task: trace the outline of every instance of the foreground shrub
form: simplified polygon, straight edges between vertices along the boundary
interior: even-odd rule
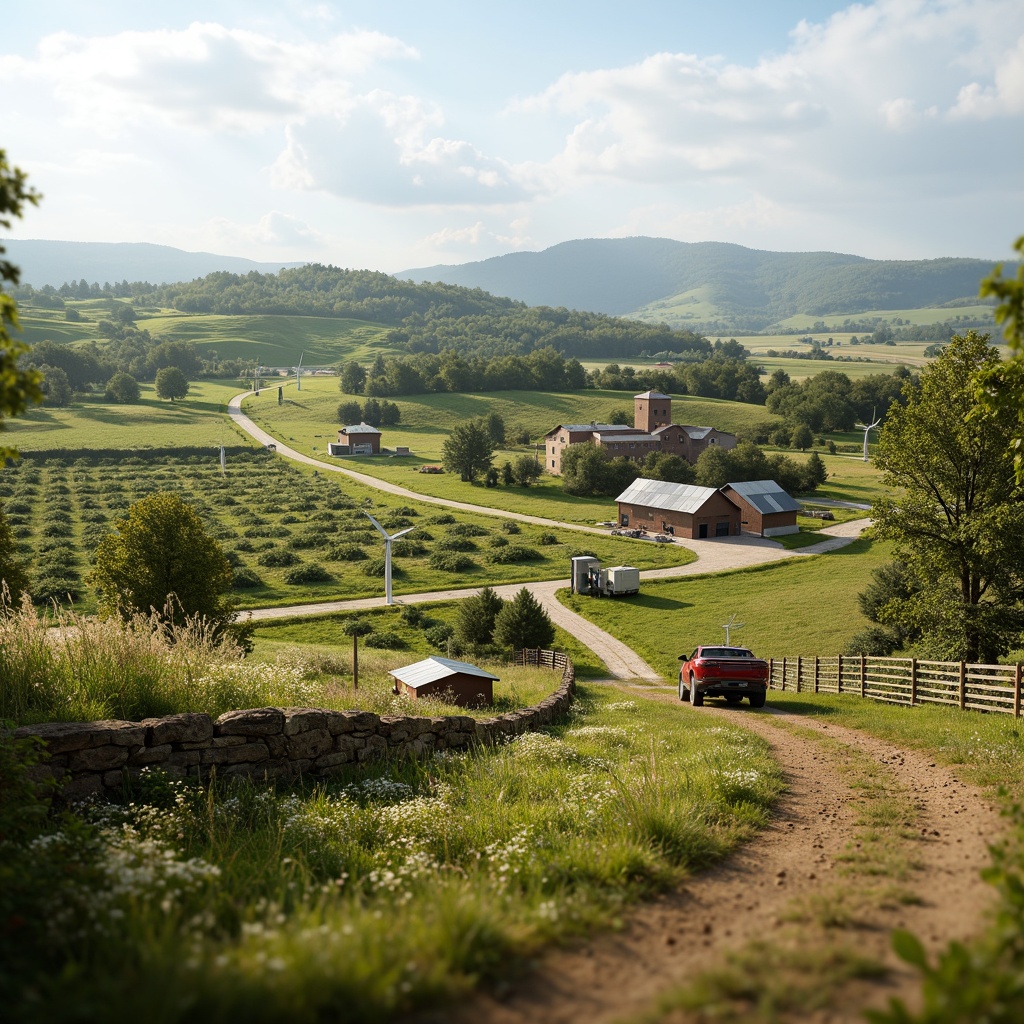
[[[275,547],[264,552],[257,557],[258,564],[267,567],[279,568],[295,565],[301,560],[290,550]],[[237,547],[241,550],[245,550],[240,543]]]
[[[284,575],[285,582],[290,585],[297,585],[323,583],[334,581],[332,576],[322,565],[306,563],[290,570]]]
[[[490,554],[489,559],[493,564],[513,564],[532,561],[542,560],[544,556],[536,549],[520,545],[510,545],[493,550]]]
[[[467,571],[476,567],[474,560],[466,554],[455,551],[434,550],[429,559],[429,565],[432,569],[452,573],[458,573]]]
[[[365,645],[370,648],[386,650],[394,650],[403,649],[407,646],[405,641],[397,631],[386,630],[376,630],[367,635],[363,641]]]

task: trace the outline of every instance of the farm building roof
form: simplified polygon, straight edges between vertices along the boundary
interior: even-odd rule
[[[499,680],[497,676],[468,663],[437,656],[430,656],[422,661],[390,671],[391,676],[408,686],[414,688],[457,674],[474,675],[484,679]]]
[[[654,442],[659,440],[655,435],[651,434],[633,431],[623,432],[621,428],[616,427],[608,431],[600,430],[596,431],[603,443],[622,441],[629,441],[633,442],[642,441]]]
[[[800,503],[793,498],[774,480],[762,480],[727,484],[726,486],[734,491],[762,514],[797,511],[801,508]]]
[[[634,396],[635,399],[660,400],[671,400],[671,396],[665,394],[659,391],[651,390]]]
[[[342,428],[342,432],[348,434],[366,433],[373,434],[378,434],[382,433],[378,429],[363,422],[359,424],[346,426]]]
[[[693,440],[699,440],[705,437],[715,429],[713,427],[699,426],[683,426],[682,428]]]
[[[549,431],[547,436],[554,434],[561,430],[573,432],[631,429],[611,424],[594,422],[583,424],[561,424]]]
[[[617,497],[617,502],[644,506],[661,510],[694,513],[717,492],[715,488],[696,486],[642,478],[638,478]]]

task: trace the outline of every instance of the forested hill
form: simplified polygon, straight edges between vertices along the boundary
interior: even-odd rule
[[[539,252],[522,252],[456,266],[437,266],[403,271],[397,276],[417,281],[438,281],[483,288],[495,294],[513,297],[532,305],[563,306],[620,315],[648,312],[657,318],[658,310],[644,308],[686,295],[698,298],[709,318],[727,316],[761,319],[764,326],[797,313],[816,315],[936,306],[976,296],[981,278],[991,272],[994,263],[982,260],[951,258],[920,261],[882,261],[830,252],[792,253],[763,251],[717,242],[687,243],[661,238],[638,237],[619,239],[588,239],[565,242]]]

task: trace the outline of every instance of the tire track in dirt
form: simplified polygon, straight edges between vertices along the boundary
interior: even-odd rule
[[[884,980],[846,982],[837,1008],[793,1018],[821,1023],[861,1021],[864,1008],[884,1005],[892,995],[914,1004],[919,990],[915,976],[892,954],[889,939],[892,928],[907,928],[918,934],[930,951],[978,932],[994,895],[978,874],[989,861],[988,847],[1002,832],[1002,824],[993,802],[921,753],[900,748],[857,731],[772,710],[680,706],[680,714],[711,714],[766,738],[788,781],[768,827],[716,868],[693,877],[682,888],[631,910],[622,929],[543,956],[522,978],[497,991],[480,993],[440,1013],[416,1015],[415,1021],[502,1024],[597,1024],[628,1019],[651,1009],[664,992],[687,982],[698,972],[722,966],[727,953],[751,942],[780,936],[795,903],[877,887],[880,882],[842,872],[841,856],[858,840],[858,808],[847,775],[853,752],[866,756],[910,792],[918,810],[910,852],[920,867],[898,885],[919,900],[916,905],[870,898],[857,914],[857,928],[837,931],[804,924],[802,942],[821,943],[835,938],[852,944],[859,954],[876,958],[889,970]],[[834,743],[821,743],[778,726],[788,724],[816,731]],[[676,697],[632,688],[629,693],[674,702]],[[670,1020],[686,1020],[677,1010]]]

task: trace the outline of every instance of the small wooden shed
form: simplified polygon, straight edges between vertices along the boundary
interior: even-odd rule
[[[422,661],[393,670],[389,673],[395,681],[394,692],[416,699],[427,696],[444,699],[462,707],[490,706],[493,702],[493,681],[499,681],[498,677],[469,663],[437,656],[430,656]]]

